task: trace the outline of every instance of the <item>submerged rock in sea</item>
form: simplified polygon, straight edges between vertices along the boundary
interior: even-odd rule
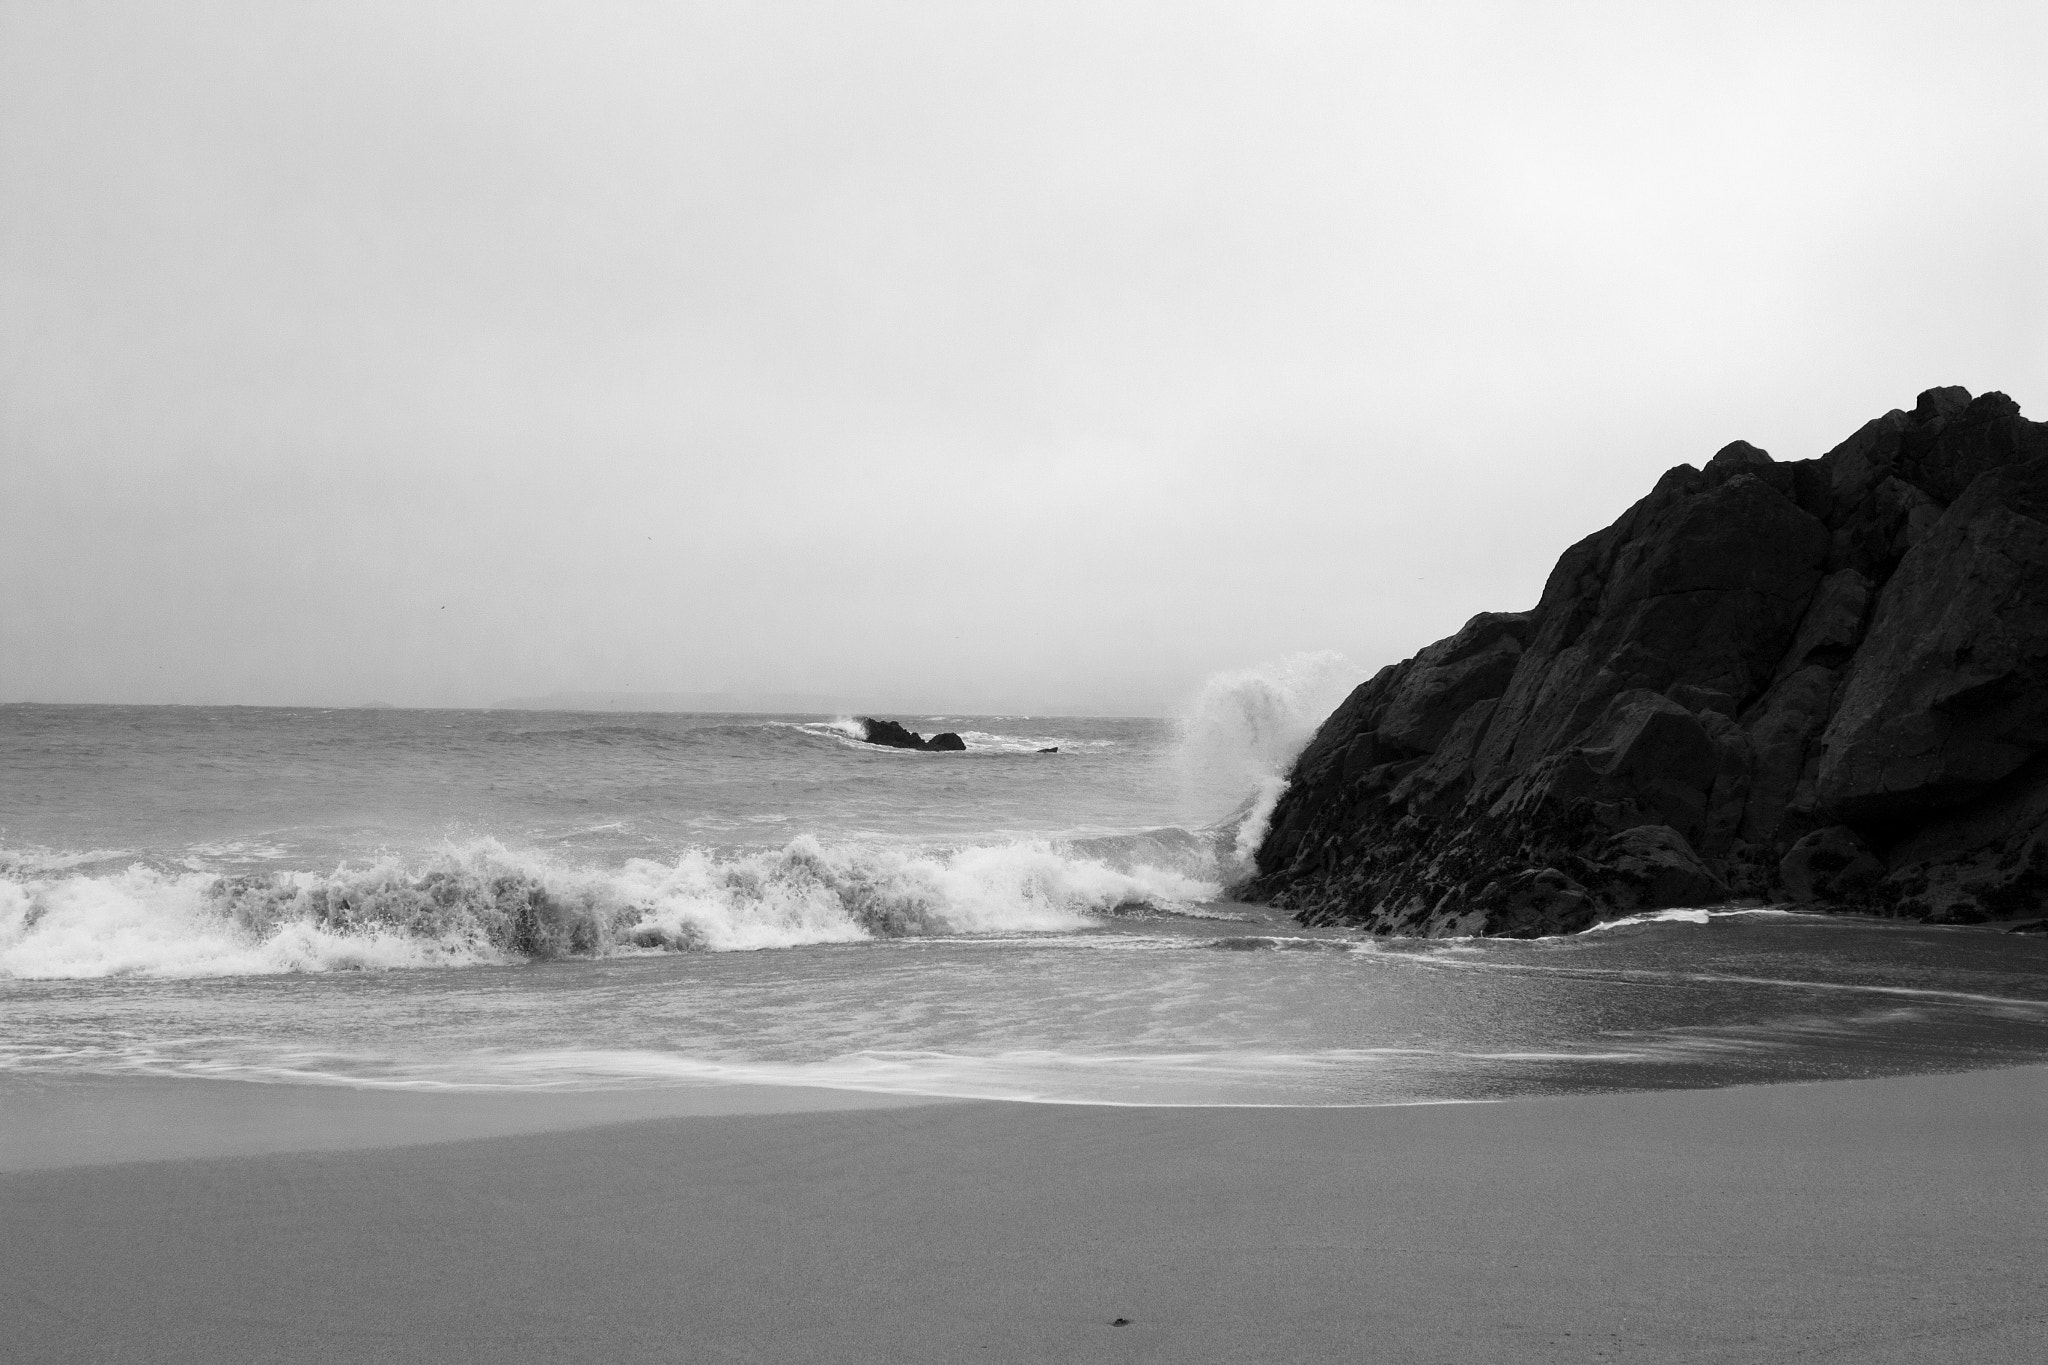
[[[1946,387],[1871,422],[1822,458],[1781,464],[1745,441],[1726,446],[1701,468],[1680,464],[1614,524],[1565,551],[1533,612],[1488,614],[1360,686],[1326,721],[1296,761],[1241,896],[1292,908],[1307,924],[1350,923],[1387,933],[1525,935],[1569,931],[1618,914],[1744,898],[1952,922],[2037,916],[2048,895],[2048,425],[2025,420],[2009,397]]]
[[[867,742],[881,746],[926,751],[963,751],[968,747],[957,733],[941,732],[927,739],[893,721],[862,717],[858,722],[863,730],[862,738]]]

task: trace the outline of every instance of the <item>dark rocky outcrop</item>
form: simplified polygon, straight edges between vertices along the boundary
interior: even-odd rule
[[[898,722],[862,717],[857,720],[862,729],[862,737],[866,742],[887,747],[923,750],[926,746],[924,739],[916,733],[908,730]]]
[[[1298,757],[1242,895],[1292,908],[1308,923],[1351,923],[1389,933],[1530,935],[1564,932],[1623,913],[1736,899],[1784,901],[1949,922],[2037,916],[2048,897],[2048,424],[2027,421],[2007,396],[1945,387],[1870,423],[1822,458],[1785,464],[1743,441],[1726,446],[1701,468],[1680,464],[1614,524],[1565,551],[1532,612],[1486,614],[1354,690]]]
[[[867,742],[887,747],[927,751],[964,751],[967,747],[959,734],[951,732],[941,732],[927,739],[893,721],[862,717],[858,722],[863,730],[862,738]]]

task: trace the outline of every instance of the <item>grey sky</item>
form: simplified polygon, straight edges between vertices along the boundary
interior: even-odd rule
[[[435,4],[0,3],[0,699],[461,704],[560,690],[831,692],[883,707],[1143,707],[1188,694],[1205,674],[1298,650],[1337,649],[1368,670],[1452,630],[1472,611],[1529,606],[1557,552],[1643,494],[1659,471],[1741,436],[1798,459],[1933,383],[2006,389],[2036,418],[2048,407],[2048,7],[1835,5]]]

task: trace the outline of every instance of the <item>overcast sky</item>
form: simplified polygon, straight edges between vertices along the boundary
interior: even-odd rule
[[[871,707],[1150,709],[1191,693],[1206,674],[1304,650],[1338,650],[1366,672],[1451,631],[1475,610],[1527,608],[1559,552],[1645,494],[1659,472],[1739,438],[1803,459],[1935,383],[2001,390],[2048,416],[2048,5],[1086,4],[109,4],[0,0],[0,700],[463,705],[560,690],[828,692]]]

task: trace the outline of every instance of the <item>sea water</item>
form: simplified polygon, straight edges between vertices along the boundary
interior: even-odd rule
[[[1293,752],[1328,708],[1328,687],[1294,676],[1225,680],[1187,720],[898,715],[913,728],[962,733],[966,753],[918,753],[865,745],[852,717],[150,707],[0,706],[0,1071],[215,1076],[276,1084],[551,1090],[770,1083],[931,1095],[1132,1104],[1375,1104],[1955,1070],[2048,1060],[2048,943],[2038,938],[1810,915],[1773,907],[1677,909],[1534,942],[1389,940],[1294,925],[1283,913],[1230,900]]]

